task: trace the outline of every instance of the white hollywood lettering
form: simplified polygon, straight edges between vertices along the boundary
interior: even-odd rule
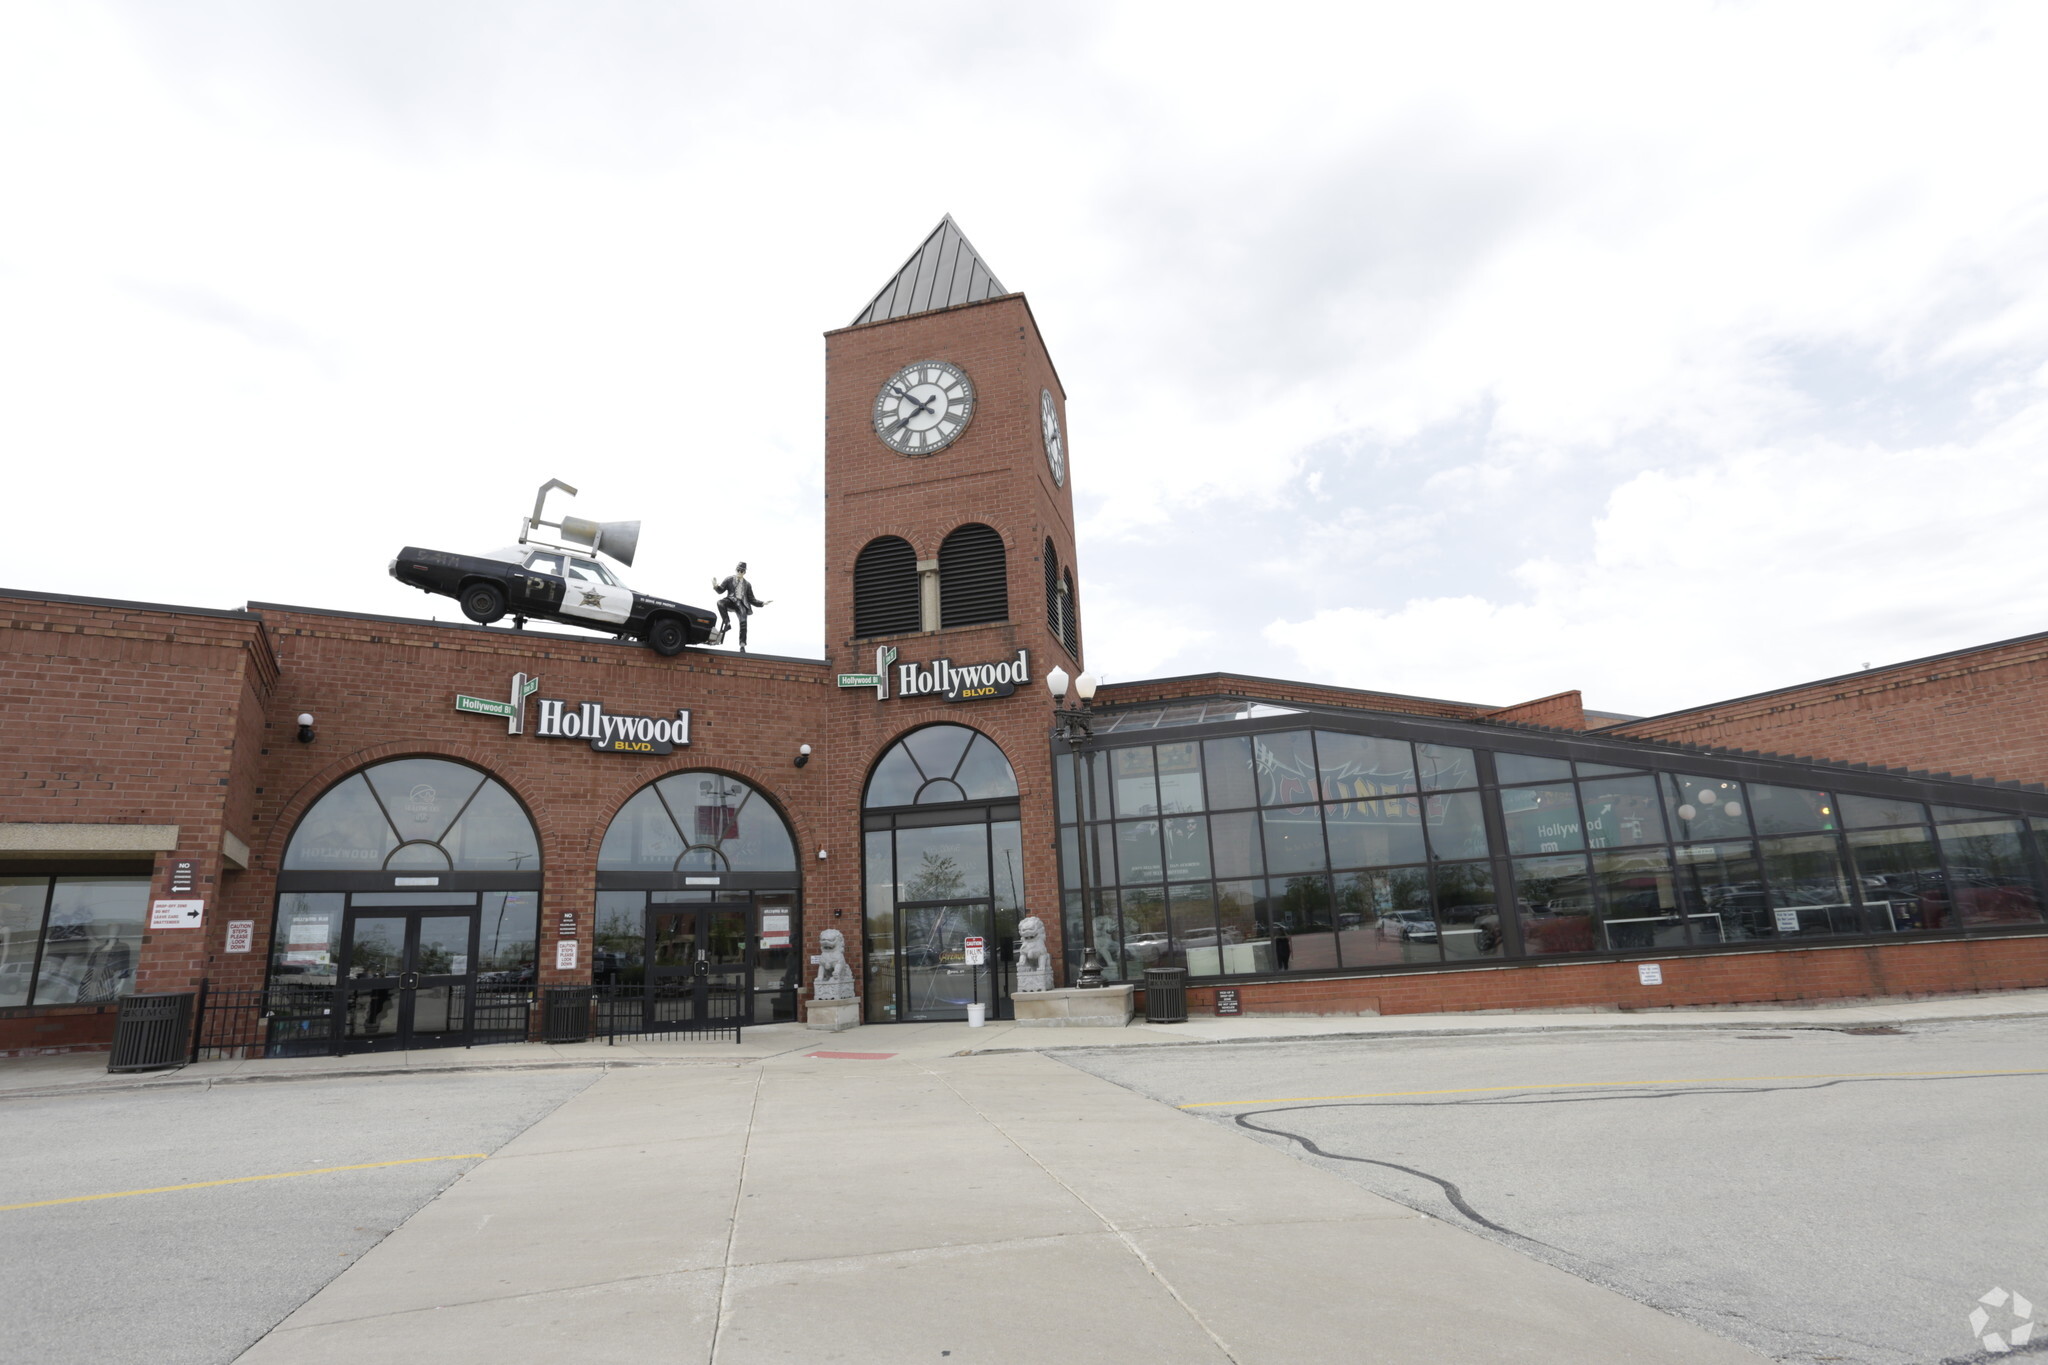
[[[558,737],[561,733],[560,726],[563,714],[564,702],[557,700],[541,700],[539,711],[539,725],[536,732],[540,737]]]

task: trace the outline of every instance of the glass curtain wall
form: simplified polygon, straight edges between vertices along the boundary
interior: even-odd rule
[[[1203,705],[1183,705],[1149,725],[1121,716],[1087,753],[1055,755],[1063,894],[1071,963],[1081,952],[1083,886],[1094,901],[1094,941],[1109,977],[1130,978],[1149,965],[1183,966],[1196,978],[1382,968],[1502,958],[1632,952],[2043,923],[2041,881],[2048,823],[2002,812],[1750,782],[1687,771],[1659,771],[1312,728],[1204,738],[1185,729],[1208,720]],[[1226,706],[1221,720],[1249,716]]]

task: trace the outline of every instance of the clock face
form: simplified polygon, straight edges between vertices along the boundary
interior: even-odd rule
[[[927,456],[945,448],[963,433],[973,415],[974,393],[971,382],[959,367],[944,361],[924,360],[904,367],[884,384],[874,403],[873,424],[878,437],[889,447],[905,455]]]
[[[1041,409],[1042,431],[1046,456],[1056,486],[1063,486],[1064,476],[1064,459],[1062,438],[1056,405],[1049,390],[1041,389]]]

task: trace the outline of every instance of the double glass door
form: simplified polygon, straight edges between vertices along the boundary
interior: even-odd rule
[[[750,1018],[752,909],[749,904],[664,904],[661,893],[655,893],[646,912],[648,1003],[656,1023],[700,1019]]]
[[[473,910],[379,908],[373,911],[351,911],[344,932],[344,1040],[348,1051],[373,1051],[456,1045],[467,1041],[469,993],[477,918]]]
[[[1014,911],[996,915],[989,900],[900,903],[896,909],[903,1008],[899,1017],[906,1021],[965,1020],[969,1003],[983,1003],[990,1019],[1011,1018],[1009,999],[1014,983],[1016,936]],[[969,960],[976,955],[970,939],[980,939],[980,963]]]

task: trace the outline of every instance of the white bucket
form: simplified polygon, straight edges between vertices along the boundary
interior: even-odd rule
[[[967,1022],[970,1027],[978,1028],[985,1026],[987,1005],[980,1003],[972,1003],[967,1006]]]

